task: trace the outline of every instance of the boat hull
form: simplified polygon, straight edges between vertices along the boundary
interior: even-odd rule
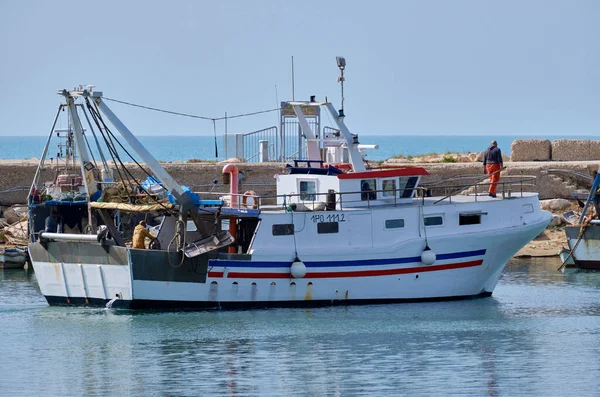
[[[573,261],[576,267],[583,270],[600,270],[600,225],[594,224],[589,224],[585,229],[580,242],[576,243],[579,238],[580,228],[579,226],[567,226],[565,230],[570,251],[574,247],[576,247],[572,255]]]
[[[371,299],[317,300],[273,301],[233,301],[213,302],[209,301],[145,300],[140,299],[130,300],[116,300],[110,305],[114,309],[141,310],[233,310],[279,308],[304,308],[338,306],[365,305],[388,304],[466,300],[490,297],[493,293],[485,291],[477,295],[424,298]],[[44,296],[50,306],[61,306],[106,307],[110,300],[98,298],[71,297],[68,301],[64,296]]]
[[[491,230],[487,232],[430,238],[428,244],[436,249],[437,259],[432,265],[421,263],[420,255],[425,245],[424,239],[403,242],[392,254],[369,259],[359,259],[358,253],[351,253],[346,257],[315,256],[305,259],[307,274],[301,278],[293,278],[290,273],[290,261],[275,257],[269,260],[259,259],[250,255],[208,254],[195,258],[195,262],[178,263],[177,253],[167,258],[165,251],[134,250],[121,247],[104,247],[98,244],[57,242],[30,244],[30,253],[41,291],[50,305],[105,306],[112,299],[112,308],[143,309],[225,309],[279,307],[309,307],[337,305],[371,304],[466,299],[490,296],[494,289],[507,262],[522,246],[544,230],[549,219],[545,217],[537,222],[505,230]]]

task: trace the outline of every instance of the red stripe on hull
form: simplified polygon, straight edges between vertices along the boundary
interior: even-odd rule
[[[484,260],[479,260],[449,264],[419,267],[375,270],[350,271],[342,272],[309,272],[302,278],[309,278],[313,279],[320,278],[334,278],[357,277],[367,277],[406,274],[424,272],[440,271],[480,266]],[[227,278],[252,278],[263,279],[267,278],[280,279],[287,279],[293,277],[289,273],[257,272],[229,272]],[[209,272],[207,277],[223,277],[224,272]]]

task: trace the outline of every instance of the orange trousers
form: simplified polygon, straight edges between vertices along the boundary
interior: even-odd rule
[[[487,164],[486,166],[487,174],[490,175],[490,185],[488,191],[488,192],[495,195],[497,190],[497,183],[499,182],[500,178],[500,172],[494,173],[502,168],[500,164]]]

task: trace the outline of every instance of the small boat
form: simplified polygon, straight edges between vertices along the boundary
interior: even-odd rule
[[[452,193],[435,197],[430,189],[420,186],[421,178],[429,174],[424,168],[368,169],[359,150],[358,136],[351,133],[344,122],[345,114],[326,101],[285,102],[283,108],[296,118],[305,140],[307,159],[298,159],[276,178],[276,196],[259,198],[252,192],[238,193],[238,170],[236,164],[227,164],[222,171],[230,187],[228,203],[213,192],[191,192],[177,183],[110,109],[99,91],[83,89],[61,92],[71,117],[86,194],[84,207],[61,203],[60,216],[84,223],[87,234],[50,232],[44,229],[44,219],[49,213],[47,201],[30,202],[31,236],[29,251],[40,289],[50,305],[74,305],[137,309],[166,309],[299,307],[467,299],[491,296],[506,264],[513,255],[546,228],[552,215],[541,209],[537,193],[501,194],[496,198],[458,193],[466,187],[435,185],[435,191]],[[134,180],[135,191],[116,189],[116,182],[103,181],[96,165],[86,152],[85,137],[78,114],[79,107],[98,123],[97,133],[109,135],[104,141],[113,145],[111,153],[116,156],[117,132],[128,142],[157,182],[170,194],[163,199]],[[130,219],[159,220],[153,245],[144,249],[132,248],[126,228]],[[340,132],[324,143],[306,116],[325,109]],[[324,163],[323,150],[345,151],[349,162],[344,167]],[[121,160],[117,159],[119,174],[134,179]]]
[[[559,270],[570,264],[566,259],[573,262],[575,267],[582,270],[600,270],[600,219],[597,218],[600,211],[600,173],[596,174],[591,188],[581,212],[581,213],[571,211],[564,214],[563,217],[567,223],[565,230],[568,245],[567,253]],[[589,209],[593,207],[593,212]]]
[[[16,248],[6,248],[4,249],[0,249],[0,268],[5,269],[22,269],[25,265],[28,257],[27,255],[27,251],[22,249]]]
[[[576,268],[574,259],[573,258],[571,254],[570,250],[563,246],[559,254],[561,261],[565,264],[565,268],[568,269],[574,269]]]

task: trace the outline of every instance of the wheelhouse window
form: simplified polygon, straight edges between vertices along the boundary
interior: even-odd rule
[[[402,198],[408,198],[413,197],[414,189],[417,185],[418,177],[416,176],[412,176],[410,177],[400,177],[399,182],[399,196]]]
[[[427,226],[439,226],[443,225],[443,217],[441,216],[429,216],[424,218],[424,225]]]
[[[376,198],[376,192],[375,194],[376,186],[376,180],[374,179],[364,179],[360,181],[361,191],[361,200],[364,201],[371,200],[375,200]]]
[[[459,214],[459,225],[470,225],[481,224],[481,214]]]
[[[383,190],[382,195],[384,198],[392,198],[395,196],[396,192],[396,180],[394,179],[390,179],[386,180],[382,180],[382,189]]]
[[[316,191],[317,193],[316,181],[300,181],[299,184],[300,200],[305,201],[316,201]]]
[[[385,227],[386,229],[390,229],[403,228],[404,226],[404,220],[402,219],[390,219],[385,221]]]
[[[294,234],[294,224],[274,224],[272,227],[272,232],[273,236],[277,236],[290,235]]]
[[[317,223],[317,232],[320,234],[338,233],[339,231],[339,226],[338,222],[320,222],[322,223]]]

